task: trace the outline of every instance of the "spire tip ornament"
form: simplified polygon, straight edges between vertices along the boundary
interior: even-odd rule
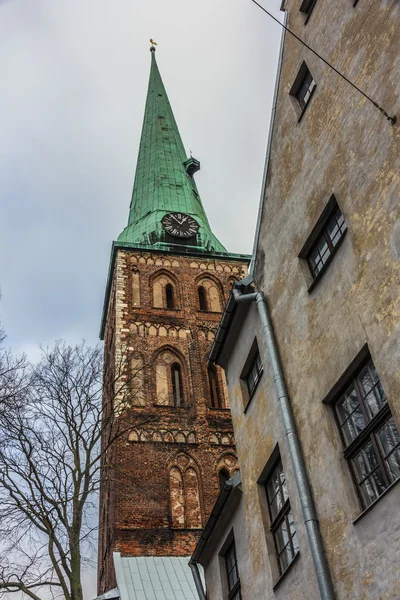
[[[150,39],[150,43],[152,44],[150,48],[150,52],[155,52],[156,48],[154,47],[158,45],[157,44],[153,39]]]

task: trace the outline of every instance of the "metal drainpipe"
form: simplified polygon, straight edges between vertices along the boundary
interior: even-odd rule
[[[263,330],[265,342],[269,356],[270,364],[287,440],[304,519],[320,593],[321,600],[335,600],[335,593],[317,516],[314,502],[297,431],[279,356],[268,307],[263,292],[243,294],[237,289],[233,289],[235,300],[239,303],[256,302]]]
[[[189,565],[191,569],[197,592],[199,596],[199,600],[206,600],[206,596],[203,587],[199,571],[198,564],[190,561]]]

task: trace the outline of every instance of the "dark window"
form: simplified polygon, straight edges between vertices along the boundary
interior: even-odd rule
[[[198,289],[199,305],[200,310],[203,311],[207,311],[207,306],[206,291],[204,287],[202,286],[201,285]]]
[[[240,583],[236,553],[235,542],[233,541],[229,547],[225,554],[225,561],[227,574],[228,588],[228,600],[240,600],[242,599],[240,587]]]
[[[299,10],[307,16],[306,21],[307,22],[315,6],[317,0],[303,0]]]
[[[299,550],[296,530],[291,510],[281,459],[279,459],[271,474],[267,479],[265,484],[269,511],[271,524],[271,532],[274,539],[277,557],[279,572],[281,576],[284,573],[294,559]]]
[[[400,434],[387,402],[386,396],[371,358],[352,377],[345,391],[335,403],[335,412],[345,449],[344,455],[348,461],[364,508],[368,507],[374,501],[395,481],[400,477]]]
[[[334,196],[331,196],[329,201],[317,223],[313,229],[298,257],[306,260],[311,274],[314,281],[318,280],[320,276],[325,270],[336,252],[342,241],[347,230],[347,224]],[[310,290],[315,286],[312,283]]]
[[[171,367],[172,384],[173,392],[174,406],[179,407],[183,405],[183,392],[182,375],[181,366],[177,363],[173,363]]]
[[[302,80],[298,90],[296,94],[296,97],[299,103],[300,107],[304,110],[311,97],[313,91],[315,86],[315,82],[308,68]]]
[[[223,468],[223,469],[220,470],[218,474],[219,480],[219,484],[221,491],[226,481],[230,480],[230,476],[227,470]]]
[[[218,382],[218,378],[216,370],[214,366],[210,366],[208,369],[208,373],[210,389],[211,403],[212,408],[221,408],[221,402]]]
[[[303,62],[301,67],[290,92],[290,95],[294,98],[298,105],[299,109],[299,119],[300,119],[312,96],[316,87],[316,83],[313,78],[305,62]]]
[[[172,284],[168,283],[166,286],[166,308],[171,309],[175,308],[174,297],[174,289]]]
[[[346,229],[346,224],[343,215],[337,206],[336,209],[327,221],[321,233],[317,239],[308,256],[308,263],[312,274],[314,278],[321,272],[339,241],[343,236]]]
[[[263,371],[263,368],[260,355],[257,348],[257,351],[253,359],[246,377],[246,383],[248,391],[249,397],[252,396],[256,388],[260,378]]]

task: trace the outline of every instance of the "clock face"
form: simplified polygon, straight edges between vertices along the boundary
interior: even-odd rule
[[[175,213],[170,213],[164,216],[161,222],[166,232],[175,237],[180,238],[190,238],[196,235],[200,226],[198,222],[193,218],[191,216],[184,213],[174,212]]]

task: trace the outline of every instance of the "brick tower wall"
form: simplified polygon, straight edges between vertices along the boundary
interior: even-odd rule
[[[212,259],[175,256],[118,249],[116,257],[105,331],[105,378],[112,379],[122,363],[128,365],[126,375],[130,392],[121,402],[120,411],[130,421],[126,432],[115,443],[106,461],[114,467],[104,471],[100,499],[99,564],[99,594],[116,586],[111,552],[137,556],[161,555],[180,556],[190,555],[214,503],[219,490],[219,470],[232,475],[237,466],[225,378],[222,370],[216,373],[220,407],[212,407],[207,358],[233,280],[239,280],[247,274],[247,262],[233,259]],[[174,406],[171,377],[162,377],[163,373],[170,372],[170,362],[176,360],[180,364],[183,400],[181,406]],[[200,285],[204,288],[208,310],[200,310],[198,289]],[[166,285],[172,286],[174,308],[166,308]]]

